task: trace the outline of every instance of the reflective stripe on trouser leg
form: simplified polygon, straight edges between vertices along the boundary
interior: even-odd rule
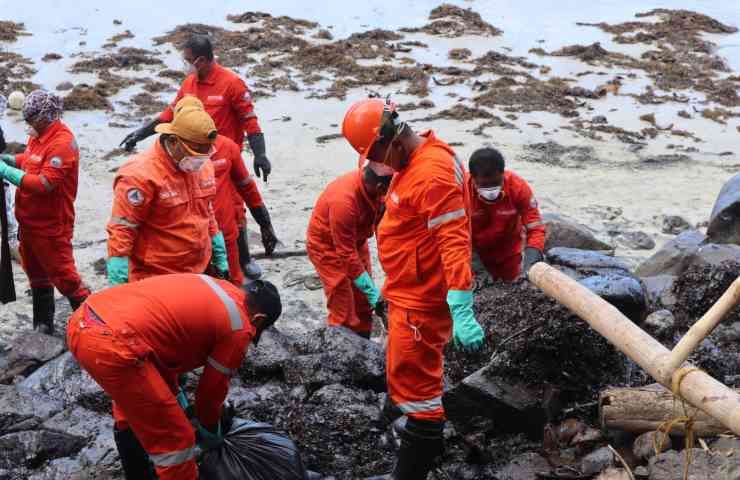
[[[112,397],[118,420],[124,418],[155,464],[159,480],[197,480],[197,466],[189,451],[195,446],[195,436],[191,425],[173,394],[172,379],[165,380],[152,362],[140,358],[126,346],[112,335],[101,335],[101,328],[84,328],[76,331],[73,352],[80,364],[105,391]]]
[[[389,302],[388,316],[389,332],[386,360],[388,390],[392,401],[401,411],[410,417],[421,420],[444,421],[445,415],[441,399],[443,391],[443,349],[450,339],[452,324],[449,310],[428,312],[405,309]]]

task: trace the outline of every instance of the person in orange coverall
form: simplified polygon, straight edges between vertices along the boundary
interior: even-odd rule
[[[219,231],[212,204],[216,191],[216,183],[210,158],[217,135],[214,122],[206,112],[193,106],[181,106],[172,123],[157,125],[157,131],[162,134],[152,148],[136,156],[121,167],[114,181],[114,200],[111,219],[108,224],[108,260],[107,267],[109,283],[114,285],[167,273],[204,273],[212,260],[216,275],[226,279],[229,269],[223,233]]]
[[[506,281],[514,281],[522,272],[522,263],[523,237],[526,237],[523,271],[525,275],[531,266],[544,259],[543,251],[545,244],[546,229],[540,214],[537,201],[528,183],[514,172],[505,170],[505,161],[500,152],[493,148],[483,148],[474,152],[469,161],[468,196],[472,228],[473,245],[482,262],[492,277]]]
[[[225,239],[231,281],[238,285],[244,281],[237,241],[239,234],[239,230],[235,208],[242,208],[234,205],[233,196],[237,195],[242,205],[246,203],[254,217],[260,226],[266,254],[271,254],[278,242],[271,221],[269,213],[254,179],[247,170],[242,159],[240,147],[226,136],[219,134],[216,139],[211,159],[214,169],[216,184],[216,195],[214,203],[215,216]],[[205,109],[202,102],[196,97],[187,94],[177,105],[176,109],[193,108]],[[259,268],[255,262],[250,268]]]
[[[368,240],[373,234],[379,215],[381,200],[391,181],[394,172],[391,168],[376,162],[368,162],[364,168],[347,173],[330,183],[316,202],[307,231],[307,250],[309,258],[319,274],[327,300],[328,324],[332,326],[343,326],[368,339],[372,329],[372,313],[381,299],[380,294],[371,277],[371,264],[368,245]]]
[[[379,258],[387,277],[382,292],[388,304],[388,339],[386,365],[389,400],[384,411],[389,418],[406,415],[406,423],[401,429],[401,444],[392,476],[395,480],[424,480],[443,450],[444,409],[442,405],[444,348],[452,336],[455,346],[475,351],[485,344],[484,334],[473,313],[470,227],[466,213],[463,190],[464,170],[451,148],[430,131],[418,135],[401,121],[393,103],[376,98],[355,102],[345,115],[341,132],[363,159],[384,163],[396,171],[386,197],[385,212],[377,230]]]
[[[5,179],[17,186],[15,213],[19,224],[21,262],[30,282],[33,306],[33,329],[50,334],[54,332],[54,287],[67,297],[73,310],[78,308],[91,292],[83,283],[75,265],[72,243],[75,215],[74,203],[78,185],[79,151],[73,132],[60,120],[63,109],[61,98],[42,90],[36,90],[29,94],[24,103],[22,111],[24,119],[28,125],[29,138],[25,152],[18,155],[0,155],[0,180]]]
[[[242,149],[245,135],[254,156],[254,173],[266,182],[271,170],[271,164],[266,155],[265,139],[254,110],[253,98],[244,81],[234,72],[218,64],[214,58],[213,46],[208,36],[196,34],[190,37],[183,46],[183,62],[187,75],[172,104],[156,118],[141,128],[129,134],[121,144],[130,152],[138,142],[154,134],[156,125],[173,120],[175,105],[188,94],[199,98],[214,121],[219,133],[233,140]],[[235,191],[232,197],[234,202],[236,219],[239,230],[238,244],[241,257],[240,262],[245,272],[249,275],[250,269],[246,266],[251,264],[246,234],[246,218],[244,203]]]
[[[160,480],[194,480],[198,477],[194,449],[196,441],[204,449],[215,448],[223,441],[220,420],[223,403],[228,391],[230,379],[240,366],[250,342],[257,343],[262,332],[277,320],[282,310],[279,292],[270,282],[256,281],[239,288],[228,282],[197,274],[174,274],[155,277],[106,289],[90,296],[82,307],[70,318],[66,342],[77,361],[113,399],[114,435],[126,480],[144,480],[157,478],[151,470],[150,460]],[[204,367],[195,395],[194,412],[195,433],[186,415],[190,410],[186,395],[178,388],[177,375]]]

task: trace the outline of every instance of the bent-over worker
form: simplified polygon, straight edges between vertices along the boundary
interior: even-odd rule
[[[483,148],[474,152],[469,161],[468,196],[472,228],[473,247],[492,278],[507,281],[513,281],[522,273],[526,274],[531,266],[544,259],[543,252],[545,244],[546,228],[542,220],[536,199],[529,184],[514,172],[505,169],[505,161],[501,153],[493,148]]]
[[[90,296],[84,306],[70,318],[66,342],[77,361],[113,399],[114,437],[127,480],[154,480],[149,461],[153,463],[159,480],[194,480],[198,477],[195,459],[196,435],[182,407],[184,394],[179,391],[177,375],[204,367],[195,395],[194,414],[198,443],[204,449],[217,447],[223,439],[219,421],[231,378],[240,366],[250,341],[258,342],[262,332],[277,320],[282,310],[279,292],[270,282],[255,281],[240,288],[228,282],[197,274],[175,274],[159,276],[107,289]]]

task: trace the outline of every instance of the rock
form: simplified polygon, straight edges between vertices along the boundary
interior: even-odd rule
[[[110,412],[111,400],[98,384],[85,371],[81,370],[78,364],[70,352],[66,353],[46,364],[20,383],[21,386],[50,396],[63,402],[65,406],[76,404],[97,412],[106,413]]]
[[[8,383],[15,377],[20,375],[23,376],[27,375],[43,364],[62,354],[65,349],[65,345],[62,339],[34,331],[28,331],[20,335],[14,344],[4,364],[0,366],[0,383]]]
[[[275,401],[285,397],[287,393],[285,385],[272,382],[265,384],[252,387],[232,386],[229,390],[227,399],[234,407],[238,415],[247,418],[254,418],[259,416],[259,410],[264,404],[275,403]]]
[[[690,223],[684,218],[680,216],[676,215],[665,215],[662,219],[662,224],[661,229],[662,233],[673,235],[677,235],[691,228]]]
[[[21,387],[0,385],[0,435],[16,431],[36,429],[47,419],[62,410],[63,406],[62,402],[51,398],[43,394]]]
[[[609,468],[596,477],[595,480],[630,480],[630,476],[626,470],[619,468]]]
[[[627,248],[635,250],[652,250],[656,245],[655,241],[647,234],[643,232],[638,231],[636,232],[623,232],[617,237]]]
[[[455,425],[464,425],[477,417],[482,417],[496,420],[498,429],[504,432],[525,432],[532,435],[541,431],[545,421],[545,414],[537,391],[525,386],[523,382],[512,382],[494,375],[495,369],[487,366],[472,374],[444,394],[443,401],[447,415]]]
[[[661,308],[671,309],[676,304],[677,300],[673,292],[673,287],[678,277],[671,275],[656,275],[658,276],[644,277],[640,279],[645,288],[649,303],[654,306]]]
[[[720,437],[713,442],[709,446],[712,451],[716,451],[725,456],[736,455],[740,452],[740,438],[736,437]]]
[[[634,474],[636,478],[648,478],[649,476],[649,470],[644,466],[639,466],[634,469],[633,474]]]
[[[576,270],[580,273],[587,272],[602,272],[606,270],[629,274],[629,269],[627,265],[615,258],[598,252],[564,247],[559,247],[548,250],[547,255],[548,261],[553,264],[572,268]]]
[[[572,439],[571,444],[576,446],[583,445],[592,445],[603,440],[604,437],[602,431],[591,427],[588,427],[583,431],[576,434]]]
[[[689,470],[688,480],[705,480],[710,479],[727,480],[740,478],[740,457],[734,455],[727,457],[720,455],[715,455],[698,448],[693,448],[691,454],[692,458]],[[650,480],[674,480],[683,478],[685,455],[685,451],[679,452],[671,450],[651,458],[648,467]]]
[[[685,269],[699,248],[700,244],[706,240],[706,236],[697,230],[690,230],[682,233],[667,243],[653,255],[642,263],[636,270],[636,275],[640,277],[647,277],[661,275],[680,275]]]
[[[113,422],[110,414],[103,414],[91,411],[84,408],[73,407],[60,412],[42,424],[42,428],[53,431],[59,431],[87,439],[87,444],[78,454],[78,468],[93,467],[100,469],[111,469],[119,467],[118,454],[113,435]]]
[[[495,476],[496,480],[536,480],[541,478],[537,473],[544,472],[550,472],[552,469],[548,461],[538,453],[532,452],[528,452],[516,456],[506,465],[496,471]]]
[[[635,457],[641,461],[646,461],[655,456],[655,445],[663,445],[659,453],[672,449],[672,442],[670,436],[665,436],[654,431],[641,434],[634,442],[632,450]]]
[[[271,327],[262,333],[259,344],[256,346],[251,345],[240,370],[243,378],[260,377],[268,377],[281,374],[284,362],[294,356],[296,352],[295,347],[295,341],[290,337],[284,334],[275,327]]]
[[[304,355],[295,356],[284,362],[283,368],[286,381],[290,384],[310,384],[317,386],[339,383],[365,388],[369,388],[377,392],[385,391],[385,356],[383,350],[379,344],[363,338],[343,327],[323,327],[298,337],[297,350]]]
[[[709,240],[714,243],[727,244],[725,243],[740,244],[740,174],[736,174],[729,180],[725,184],[720,191],[711,213],[707,233]]]
[[[643,327],[652,334],[657,337],[662,337],[673,332],[675,325],[675,319],[672,313],[668,310],[662,309],[664,310],[659,310],[648,315],[643,324]]]
[[[717,334],[723,343],[731,343],[740,341],[740,322],[733,322],[732,324],[726,325],[721,325],[716,329],[714,333]]]
[[[639,280],[633,277],[624,275],[611,274],[609,275],[599,275],[586,278],[579,281],[579,283],[598,295],[603,299],[616,307],[626,316],[635,323],[640,323],[645,317],[647,310],[647,298],[643,287]]]
[[[594,475],[605,470],[610,467],[613,466],[615,458],[613,452],[607,447],[602,447],[587,455],[581,460],[581,472],[585,475]]]
[[[71,82],[67,81],[64,81],[57,85],[56,90],[59,91],[67,91],[71,90],[75,87],[74,86]]]
[[[0,468],[15,468],[21,464],[32,469],[51,459],[71,456],[79,452],[86,442],[86,438],[59,432],[55,432],[47,430],[36,430],[10,433],[0,437]]]
[[[613,250],[612,246],[597,239],[591,231],[587,227],[576,222],[564,216],[556,214],[549,213],[542,215],[543,222],[546,224],[546,240],[545,251],[558,247],[562,247],[575,248],[585,250]]]
[[[705,266],[716,267],[723,263],[728,261],[740,263],[740,246],[728,244],[706,244],[699,247],[691,261],[691,266]]]

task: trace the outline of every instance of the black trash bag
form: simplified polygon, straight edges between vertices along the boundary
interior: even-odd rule
[[[297,447],[291,439],[275,430],[271,425],[236,418],[231,422],[231,426],[224,438],[224,442],[220,447],[206,452],[202,457],[199,468],[200,478],[204,480],[304,480],[308,477]]]

